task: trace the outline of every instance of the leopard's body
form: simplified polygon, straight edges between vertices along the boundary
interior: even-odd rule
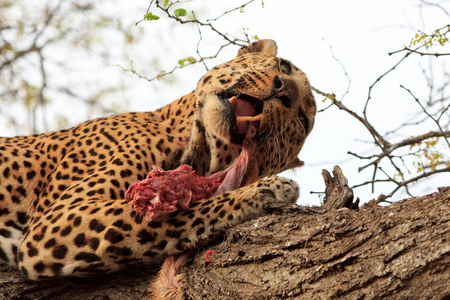
[[[234,114],[221,98],[236,95],[261,101],[262,118],[259,122],[258,131],[259,143],[254,154],[258,164],[257,177],[262,178],[299,165],[298,154],[313,125],[316,107],[306,76],[288,61],[276,57],[276,45],[273,41],[262,40],[241,49],[236,59],[208,71],[193,92],[154,112],[127,113],[91,120],[69,129],[38,135],[0,139],[0,260],[18,267],[32,280],[58,276],[86,276],[115,271],[129,264],[142,264],[167,255],[177,254],[202,245],[228,228],[250,218],[264,214],[264,204],[268,201],[295,201],[299,189],[293,181],[273,176],[211,198],[197,201],[188,210],[176,212],[148,221],[133,210],[132,204],[122,200],[131,181],[144,178],[154,164],[170,170],[184,163],[192,165],[199,175],[207,176],[230,165],[241,151],[243,136],[236,128]]]

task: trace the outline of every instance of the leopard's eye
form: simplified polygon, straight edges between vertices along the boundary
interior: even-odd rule
[[[283,61],[280,65],[280,69],[283,74],[289,75],[291,71],[291,69],[289,63]]]

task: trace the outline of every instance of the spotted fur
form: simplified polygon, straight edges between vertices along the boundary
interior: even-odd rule
[[[177,254],[203,245],[226,229],[248,219],[264,214],[264,205],[269,201],[294,201],[298,195],[298,188],[295,182],[278,177],[270,177],[233,191],[194,203],[188,210],[171,213],[149,222],[133,210],[132,204],[124,201],[124,194],[132,180],[143,180],[154,164],[170,170],[184,163],[192,165],[199,175],[206,176],[229,166],[240,153],[244,136],[236,131],[236,119],[223,99],[232,95],[244,96],[260,101],[263,115],[258,128],[258,143],[255,154],[259,179],[302,164],[297,156],[313,125],[316,107],[306,75],[288,61],[276,56],[276,43],[269,40],[262,40],[241,49],[235,59],[216,67],[204,75],[193,92],[154,112],[127,113],[91,120],[69,129],[37,135],[0,139],[0,261],[19,267],[32,280],[58,276],[86,276],[116,271],[128,265],[147,263],[167,255]]]

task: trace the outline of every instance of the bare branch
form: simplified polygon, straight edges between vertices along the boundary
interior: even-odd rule
[[[312,90],[317,93],[333,101],[333,104],[339,108],[340,109],[345,111],[364,125],[374,139],[375,143],[381,147],[379,148],[389,147],[390,143],[384,139],[384,137],[376,131],[374,127],[368,122],[367,118],[359,116],[359,115],[345,106],[342,102],[335,99],[335,95],[333,94],[329,94],[325,93],[314,87],[312,87]]]
[[[450,150],[450,143],[447,138],[447,135],[445,135],[444,131],[441,126],[439,122],[439,120],[443,113],[448,110],[449,106],[448,106],[444,109],[442,111],[441,115],[436,119],[431,115],[428,112],[423,106],[420,102],[418,98],[414,96],[414,94],[408,89],[401,85],[400,87],[407,91],[415,100],[420,106],[424,112],[429,118],[435,122],[443,136]]]
[[[397,191],[403,187],[407,187],[410,184],[424,178],[427,178],[433,175],[441,173],[445,173],[450,172],[450,167],[445,167],[447,168],[440,169],[436,169],[429,172],[425,172],[408,180],[406,180],[402,182],[396,182],[397,186],[394,190],[383,199],[380,199],[376,200],[377,204],[382,202],[386,199],[392,197]]]
[[[446,56],[450,55],[450,53],[433,53],[421,52],[410,48],[405,46],[403,49],[388,53],[391,55],[396,54],[401,52],[406,51],[409,53],[414,53],[418,54],[422,56],[433,56],[437,57],[442,56]]]

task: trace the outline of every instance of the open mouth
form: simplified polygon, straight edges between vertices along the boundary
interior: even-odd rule
[[[244,94],[232,94],[227,92],[217,96],[221,101],[225,102],[227,107],[231,110],[230,114],[235,116],[235,122],[230,130],[231,142],[241,144],[249,134],[249,130],[253,130],[255,136],[259,128],[259,125],[263,115],[264,102],[257,98]]]

